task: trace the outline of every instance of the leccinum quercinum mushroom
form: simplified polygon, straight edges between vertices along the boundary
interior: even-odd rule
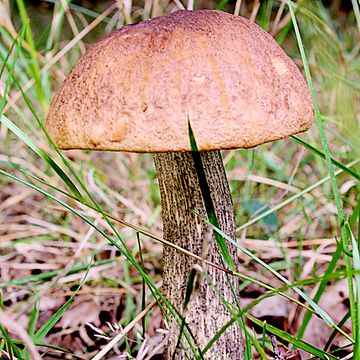
[[[222,264],[221,256],[210,229],[195,213],[207,216],[190,147],[188,125],[189,119],[199,149],[211,196],[221,228],[228,235],[235,239],[235,226],[231,197],[219,149],[249,148],[307,130],[311,125],[313,118],[313,106],[307,86],[297,67],[272,38],[255,24],[243,18],[222,12],[205,10],[189,11],[184,10],[119,29],[93,45],[72,69],[53,100],[46,122],[47,131],[61,149],[87,149],[154,153],[163,209],[164,238],[217,264]],[[201,348],[205,346],[215,333],[231,318],[229,313],[211,285],[204,278],[187,308],[186,319]],[[189,273],[194,263],[193,259],[169,247],[165,247],[163,257],[163,293],[181,312]],[[236,321],[205,355],[205,359],[241,359],[243,348],[241,330]],[[205,267],[213,282],[229,303],[234,303],[225,273],[211,267]],[[169,325],[170,334],[164,353],[166,359],[170,359],[177,343],[178,325],[173,320]],[[236,267],[237,263],[236,249],[229,245],[229,251]],[[175,359],[185,359],[184,351],[179,351]],[[236,292],[238,282],[231,279]],[[190,349],[183,337],[185,349]]]

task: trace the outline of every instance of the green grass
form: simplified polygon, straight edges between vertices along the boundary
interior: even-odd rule
[[[228,274],[242,278],[242,300],[237,308],[227,303],[219,291],[215,289],[229,311],[229,321],[213,338],[204,349],[200,349],[183,316],[183,309],[176,309],[161,295],[161,249],[166,240],[162,239],[159,195],[151,155],[58,151],[43,126],[51,99],[62,80],[87,46],[104,33],[124,24],[124,11],[109,2],[105,7],[85,8],[66,1],[69,12],[59,2],[48,1],[46,29],[37,27],[37,9],[21,0],[16,0],[8,9],[5,2],[0,4],[0,24],[0,201],[0,290],[0,308],[24,328],[40,354],[66,354],[75,360],[96,356],[109,340],[98,339],[84,322],[70,324],[68,329],[63,328],[65,314],[84,303],[90,304],[98,319],[92,324],[111,338],[115,338],[111,323],[132,327],[119,342],[119,353],[140,358],[161,353],[160,317],[170,313],[182,329],[178,344],[192,350],[188,358],[204,359],[212,344],[224,341],[221,336],[228,326],[243,326],[246,340],[245,359],[274,357],[273,335],[277,344],[288,349],[299,349],[310,356],[323,359],[342,358],[352,353],[355,359],[360,356],[360,258],[358,245],[360,229],[359,164],[360,32],[359,2],[352,0],[353,9],[345,20],[316,1],[287,1],[276,30],[272,23],[281,7],[279,1],[263,1],[256,15],[257,23],[274,35],[303,71],[314,99],[316,124],[305,134],[250,150],[226,151],[223,155],[231,185],[236,216],[238,243],[221,232],[209,206],[209,216],[226,264],[233,268],[225,249],[232,244],[239,248],[242,267]],[[8,330],[0,317],[0,350],[2,358],[31,359],[30,354],[21,336]],[[286,299],[292,319],[285,319],[285,328],[256,315],[256,308],[275,295]],[[156,2],[150,1],[130,8],[131,21],[137,21],[156,8]],[[334,310],[325,308],[329,298],[340,297],[336,287],[346,279],[347,287],[343,296],[350,306],[344,308],[342,299]],[[311,331],[315,321],[328,336],[324,343],[314,345]],[[219,1],[212,6],[230,12],[234,11],[233,2]],[[196,273],[189,277],[187,296],[191,298]],[[250,4],[242,6],[241,13],[246,16],[255,15]],[[202,268],[202,281],[214,282]],[[246,295],[254,287],[257,293],[255,299]],[[220,271],[224,271],[223,265],[209,263]],[[117,350],[110,349],[106,356],[115,355]],[[41,229],[46,236],[32,235]],[[159,6],[159,14],[170,11]],[[269,246],[265,248],[260,240],[267,241]],[[158,306],[147,306],[155,300]],[[144,310],[147,314],[136,320]]]

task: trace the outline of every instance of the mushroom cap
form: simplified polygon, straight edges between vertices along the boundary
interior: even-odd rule
[[[307,130],[313,122],[313,105],[307,85],[295,64],[277,44],[272,37],[255,24],[243,18],[219,11],[209,10],[187,11],[183,10],[135,24],[126,26],[110,34],[92,46],[73,68],[54,98],[46,122],[46,127],[51,137],[60,148],[147,152],[190,151],[188,120],[191,125],[199,150],[247,148],[286,137]]]

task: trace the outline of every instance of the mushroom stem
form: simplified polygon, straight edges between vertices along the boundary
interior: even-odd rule
[[[199,219],[195,212],[206,217],[206,211],[192,154],[184,152],[155,153],[155,161],[161,194],[164,238],[212,262],[222,265],[221,255],[212,230],[207,224]],[[206,278],[201,278],[198,286],[193,292],[185,313],[187,322],[202,349],[231,317],[223,302]],[[228,184],[219,150],[200,153],[201,158],[212,200],[221,230],[233,238],[235,237],[235,225],[232,201]],[[165,247],[163,255],[163,295],[182,313],[189,274],[196,260],[170,247]],[[205,359],[243,359],[243,345],[241,328],[235,323],[225,331],[220,340],[216,342],[205,354]],[[226,272],[200,264],[210,276],[212,282],[222,294],[226,301],[234,303]],[[178,341],[179,327],[174,319],[170,317],[169,333],[164,352],[164,359],[171,359]],[[237,259],[236,248],[230,247],[229,252],[236,267]],[[176,359],[186,359],[185,351],[177,350]],[[238,284],[238,278],[230,278],[237,294]],[[187,352],[191,355],[191,350],[183,337],[182,342]]]

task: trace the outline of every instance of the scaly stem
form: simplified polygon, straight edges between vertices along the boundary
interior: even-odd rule
[[[164,238],[212,262],[222,265],[222,259],[211,228],[197,217],[196,212],[206,217],[206,212],[192,155],[191,153],[172,152],[155,154],[155,163],[158,175],[163,211],[163,226]],[[216,292],[206,279],[202,278],[193,293],[185,313],[187,322],[202,349],[208,342],[230,318],[230,314]],[[235,239],[235,225],[233,209],[229,187],[219,150],[201,153],[201,157],[212,200],[221,229],[231,237]],[[194,259],[170,247],[165,247],[163,257],[163,293],[167,298],[179,311],[183,310],[185,295],[189,274],[195,263]],[[205,359],[243,359],[243,345],[242,332],[238,324],[233,324],[205,355]],[[228,302],[234,303],[226,273],[200,263],[207,272],[217,288]],[[178,341],[179,326],[173,319],[169,325],[169,335],[165,349],[164,354],[166,360],[171,359]],[[236,247],[229,247],[230,254],[236,267],[238,262]],[[174,359],[186,359],[184,351],[178,350]],[[231,278],[235,291],[237,291],[239,283],[237,278]],[[182,343],[191,358],[191,352],[183,336]]]

